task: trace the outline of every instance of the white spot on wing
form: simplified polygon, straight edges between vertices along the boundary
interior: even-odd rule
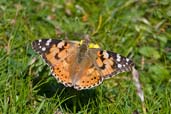
[[[127,58],[126,57],[126,61],[129,62],[131,60]]]
[[[103,52],[104,58],[109,58],[109,54],[105,51]]]
[[[39,41],[38,39],[38,42],[42,42],[41,38]]]
[[[123,66],[120,64],[117,65],[119,69],[120,68]]]
[[[46,42],[46,46],[49,46],[49,42]]]
[[[122,61],[121,60],[121,57],[118,53],[116,56],[117,63],[118,62]]]
[[[42,51],[45,51],[47,49],[44,47],[43,46]]]
[[[49,39],[48,41],[47,39],[46,46],[49,46],[51,42],[51,39]]]
[[[62,43],[61,41],[58,45],[58,48],[62,48],[62,47],[64,44],[63,40]]]
[[[50,43],[52,40],[53,39],[50,39],[46,41]]]
[[[120,62],[122,60],[119,58],[117,58],[117,62]]]
[[[118,54],[117,53],[117,58],[121,58],[122,57]]]

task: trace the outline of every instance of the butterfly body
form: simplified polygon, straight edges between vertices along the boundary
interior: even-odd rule
[[[89,43],[89,39],[85,39],[82,44],[81,44],[74,42],[65,40],[45,39],[40,39],[42,40],[37,40],[33,42],[33,49],[41,55],[46,62],[51,68],[52,73],[53,75],[58,81],[66,86],[73,87],[78,90],[87,89],[97,86],[103,82],[103,80],[109,78],[118,74],[122,72],[130,71],[133,66],[134,66],[133,62],[129,59],[113,52],[102,50],[99,48],[88,48]]]

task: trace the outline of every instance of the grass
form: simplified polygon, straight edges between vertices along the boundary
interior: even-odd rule
[[[12,1],[1,0],[0,3],[0,114],[16,113],[21,114],[29,114],[33,113],[38,114],[49,114],[62,112],[65,113],[76,113],[80,114],[85,113],[114,114],[129,114],[138,112],[143,113],[140,100],[136,93],[136,89],[132,80],[131,73],[124,73],[105,81],[99,86],[91,90],[77,91],[71,88],[66,88],[56,82],[56,81],[51,75],[47,66],[37,54],[31,49],[31,42],[36,39],[45,38],[59,38],[63,39],[67,37],[71,40],[80,40],[86,33],[92,36],[92,42],[99,44],[104,49],[113,51],[125,56],[130,56],[135,63],[140,74],[140,78],[145,96],[145,106],[148,114],[170,114],[171,102],[171,18],[171,4],[169,0],[160,0],[151,1],[143,0],[127,0],[129,1],[122,0],[118,1],[106,0],[97,1],[99,0],[90,1],[86,0],[82,1],[70,0],[52,0],[44,1],[34,0],[30,1],[24,0],[16,1]]]

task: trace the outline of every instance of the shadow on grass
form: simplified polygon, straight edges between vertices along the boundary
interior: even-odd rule
[[[93,109],[90,108],[94,107],[98,108],[97,102],[97,98],[99,98],[95,95],[98,95],[96,89],[83,90],[79,91],[75,89],[70,87],[66,87],[61,84],[57,83],[56,80],[51,78],[53,80],[48,81],[48,83],[43,84],[37,88],[39,90],[37,94],[41,96],[46,96],[48,98],[54,98],[59,99],[59,102],[62,102],[60,106],[61,106],[61,108],[66,110],[67,111],[76,113],[80,111],[86,110],[88,112]],[[42,79],[34,79],[33,81],[33,85],[35,85]]]

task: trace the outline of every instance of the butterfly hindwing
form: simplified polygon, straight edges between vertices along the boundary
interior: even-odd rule
[[[101,76],[101,74],[98,70],[94,65],[92,61],[92,57],[91,59],[90,56],[86,56],[88,57],[85,57],[82,64],[81,65],[80,67],[78,63],[79,69],[78,67],[79,71],[75,73],[75,76],[77,76],[80,78],[75,82],[74,87],[74,88],[79,90],[83,89],[87,89],[97,86],[102,83],[103,79]]]

